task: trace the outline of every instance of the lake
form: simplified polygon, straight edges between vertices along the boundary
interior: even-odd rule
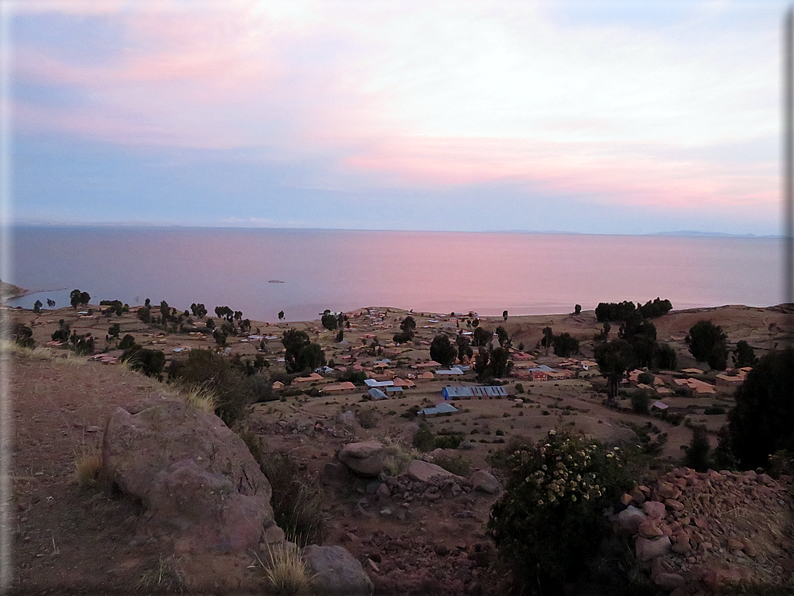
[[[211,314],[217,305],[227,305],[254,320],[274,321],[282,309],[288,321],[315,319],[324,309],[349,311],[366,306],[387,306],[433,312],[477,312],[482,315],[567,313],[578,303],[587,311],[603,301],[645,301],[658,297],[670,299],[675,309],[730,304],[769,306],[783,302],[782,263],[783,240],[774,238],[717,237],[677,237],[550,234],[300,230],[139,227],[22,227],[10,229],[13,269],[7,281],[36,292],[10,303],[31,308],[36,300],[54,299],[57,307],[69,305],[69,292],[76,287],[91,294],[92,303],[115,298],[131,305],[164,300],[183,311],[193,302],[203,302]]]

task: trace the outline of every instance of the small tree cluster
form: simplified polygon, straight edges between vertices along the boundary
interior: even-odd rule
[[[444,334],[440,334],[435,337],[431,343],[430,348],[430,355],[431,359],[439,363],[443,366],[448,367],[454,364],[458,352],[457,347],[453,346],[448,336]]]
[[[86,305],[90,302],[90,296],[87,292],[83,292],[78,289],[75,289],[70,292],[70,302],[71,306],[75,309],[79,306]]]
[[[712,369],[723,370],[727,367],[727,337],[720,326],[714,324],[708,320],[699,320],[691,329],[685,340],[693,357],[698,361],[707,362]]]
[[[326,361],[324,353],[319,344],[311,342],[308,335],[304,331],[300,331],[293,329],[289,329],[284,334],[281,341],[285,348],[285,364],[288,372],[294,373],[306,370],[311,370],[324,365]]]

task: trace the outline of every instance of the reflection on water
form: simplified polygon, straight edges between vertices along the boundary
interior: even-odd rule
[[[378,305],[439,312],[476,310],[481,314],[533,314],[570,312],[577,303],[587,311],[602,301],[646,301],[657,296],[670,299],[675,308],[737,304],[767,306],[781,302],[781,241],[776,239],[609,236],[546,234],[271,230],[170,228],[23,227],[13,230],[14,267],[11,282],[31,290],[49,290],[15,302],[30,308],[36,299],[54,298],[60,307],[68,304],[68,292],[75,287],[90,293],[93,301],[119,299],[130,304],[163,300],[182,310],[194,302],[203,302],[211,313],[216,305],[228,305],[254,319],[273,320],[282,308],[289,320],[311,319],[327,308],[336,311]]]

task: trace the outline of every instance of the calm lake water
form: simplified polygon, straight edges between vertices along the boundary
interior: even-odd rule
[[[671,299],[675,309],[730,304],[769,306],[782,302],[782,240],[769,238],[709,238],[500,233],[391,232],[193,228],[21,227],[12,230],[13,270],[7,281],[36,292],[12,303],[31,308],[36,299],[54,299],[59,307],[69,304],[68,293],[75,288],[91,293],[93,304],[102,299],[118,299],[131,305],[165,300],[172,306],[186,310],[192,302],[203,302],[211,313],[216,305],[227,305],[254,320],[274,321],[282,309],[289,321],[313,319],[325,309],[350,311],[363,306],[388,306],[434,312],[477,310],[481,315],[500,315],[506,308],[512,315],[566,313],[579,303],[585,311],[604,301],[645,301],[658,297]]]

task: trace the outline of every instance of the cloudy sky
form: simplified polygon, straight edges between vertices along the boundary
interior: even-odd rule
[[[9,76],[6,80],[12,136],[8,137],[13,217],[23,223],[138,223],[221,226],[480,231],[513,230],[606,233],[649,233],[679,230],[764,234],[781,233],[780,171],[782,0],[591,1],[349,0],[92,0],[2,1]]]

